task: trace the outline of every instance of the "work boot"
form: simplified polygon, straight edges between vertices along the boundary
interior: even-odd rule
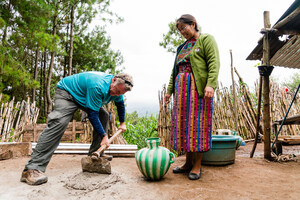
[[[113,156],[107,154],[106,155],[103,151],[100,156],[100,157],[108,160],[109,161],[111,161],[113,158]]]
[[[27,170],[22,172],[22,175],[20,180],[21,182],[25,182],[30,185],[39,185],[47,182],[48,180],[48,179],[44,174],[44,173],[39,170],[33,169],[29,169]]]

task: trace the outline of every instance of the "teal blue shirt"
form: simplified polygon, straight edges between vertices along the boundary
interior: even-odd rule
[[[85,72],[73,75],[64,78],[57,83],[57,87],[68,91],[79,104],[84,107],[95,111],[99,111],[102,106],[112,101],[119,102],[123,101],[123,95],[117,96],[112,96],[109,94],[109,90],[111,82],[114,76],[109,74],[106,74],[102,72]]]

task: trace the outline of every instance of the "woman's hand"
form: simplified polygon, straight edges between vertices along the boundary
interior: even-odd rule
[[[204,90],[204,97],[207,98],[212,98],[214,95],[214,89],[212,87],[208,86],[206,86]]]
[[[165,104],[167,104],[171,101],[170,100],[171,95],[169,94],[165,94],[164,100]]]

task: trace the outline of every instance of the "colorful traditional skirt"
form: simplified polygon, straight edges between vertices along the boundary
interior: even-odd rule
[[[208,151],[211,147],[212,120],[213,108],[213,99],[203,98],[198,98],[198,93],[196,89],[194,78],[192,73],[185,72],[183,73],[179,73],[176,78],[175,83],[174,101],[173,108],[171,130],[171,147],[175,150],[179,152],[204,152]]]

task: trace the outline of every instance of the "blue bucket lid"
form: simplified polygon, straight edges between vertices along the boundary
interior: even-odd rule
[[[217,142],[228,141],[235,141],[239,140],[240,136],[228,135],[212,135],[212,140]]]

